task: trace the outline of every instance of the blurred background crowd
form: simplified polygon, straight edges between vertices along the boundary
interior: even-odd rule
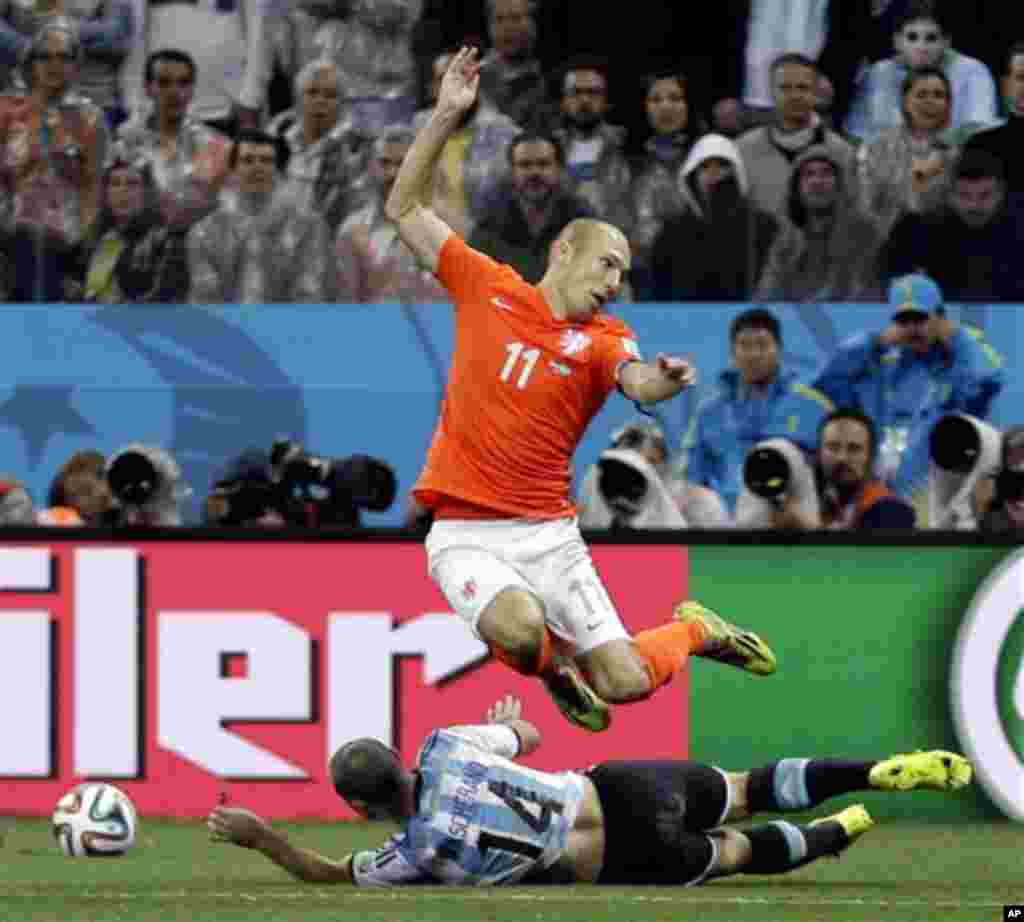
[[[752,303],[730,331],[732,362],[679,447],[645,417],[613,435],[606,457],[580,480],[581,521],[589,527],[975,527],[1016,521],[1008,436],[984,423],[1004,383],[999,346],[946,315],[945,304],[1024,303],[1024,270],[1015,253],[1024,233],[1024,175],[1015,163],[1024,142],[1024,13],[1011,3],[910,0],[725,0],[689,11],[655,0],[605,7],[567,0],[5,0],[0,24],[0,300],[18,304],[262,304],[444,301],[443,289],[418,267],[383,214],[383,202],[455,47],[470,42],[484,51],[480,101],[442,153],[433,182],[433,205],[471,244],[538,281],[553,237],[575,216],[597,216],[622,227],[635,255],[624,301]],[[358,512],[395,501],[386,463],[373,458],[321,459],[277,446],[234,459],[205,502],[207,521],[358,525]],[[75,460],[25,520],[176,524],[174,461],[159,448]],[[782,366],[783,332],[771,304],[852,302],[892,304],[892,324],[846,343],[811,380]],[[955,476],[927,504],[906,471],[936,464],[936,450]],[[944,419],[964,423],[944,430],[946,454],[932,444]],[[11,481],[9,507],[18,508],[17,481]]]

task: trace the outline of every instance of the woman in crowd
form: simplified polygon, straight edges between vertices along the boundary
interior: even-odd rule
[[[179,239],[169,233],[157,207],[154,181],[148,164],[142,158],[134,158],[125,146],[117,145],[102,174],[102,210],[96,227],[80,248],[78,276],[70,280],[68,294],[71,299],[103,303],[178,302],[184,299],[187,289],[187,273],[184,252]]]
[[[932,67],[909,73],[902,84],[902,125],[882,131],[876,138],[858,149],[859,192],[863,209],[876,218],[885,235],[904,213],[926,211],[942,200],[949,170],[962,144],[978,125],[950,128],[953,99],[952,85],[942,70]]]
[[[633,281],[635,297],[642,299],[650,295],[650,251],[666,220],[684,210],[685,203],[680,194],[677,179],[679,170],[697,138],[704,134],[704,127],[698,117],[692,117],[686,76],[677,72],[662,72],[645,79],[645,110],[651,134],[644,146],[644,151],[633,169],[633,203],[635,219],[632,237],[633,255]]]

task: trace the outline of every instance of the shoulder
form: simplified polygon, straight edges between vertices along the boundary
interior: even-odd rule
[[[702,415],[712,415],[734,401],[736,397],[736,378],[728,372],[723,372],[714,383],[709,393],[703,398],[698,407],[698,413]]]
[[[898,61],[893,57],[889,57],[877,61],[869,65],[865,72],[865,80],[880,79],[895,75],[900,75],[902,68]]]
[[[620,318],[609,314],[600,314],[591,322],[590,327],[596,334],[622,338],[635,342],[636,334],[628,324]]]
[[[959,77],[974,79],[985,77],[992,78],[991,71],[982,61],[959,52],[952,52],[953,58],[950,69]]]
[[[502,263],[473,247],[458,235],[453,232],[445,241],[439,253],[438,272],[451,279],[457,276],[475,275],[478,283],[491,286],[502,285],[510,293],[522,296],[536,297],[536,288],[525,281],[517,271],[507,264]]]
[[[825,144],[842,155],[848,157],[852,155],[854,151],[854,146],[841,135],[831,129],[826,129],[825,136]]]
[[[735,141],[736,146],[741,152],[754,150],[767,144],[768,134],[768,129],[763,126],[759,126],[751,129],[741,134]]]
[[[826,395],[814,388],[804,383],[797,381],[792,381],[789,386],[789,393],[802,402],[809,402],[816,405],[819,409],[829,412],[835,409],[833,403]]]

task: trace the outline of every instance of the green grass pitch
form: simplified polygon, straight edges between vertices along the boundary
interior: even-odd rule
[[[1024,902],[1024,826],[996,821],[955,825],[898,821],[878,825],[839,859],[826,859],[786,876],[737,877],[694,888],[515,887],[488,889],[413,888],[397,891],[366,891],[343,886],[316,886],[297,883],[258,854],[209,841],[204,824],[143,820],[137,845],[127,856],[111,859],[68,859],[61,855],[44,819],[0,819],[0,922],[251,922],[264,919],[279,922],[368,922],[402,920],[421,922],[476,922],[507,919],[522,922],[630,922],[636,920],[722,922],[815,922],[885,920],[889,922],[994,922],[1002,919],[1002,905]],[[282,825],[294,841],[333,857],[382,842],[389,827],[351,824]]]

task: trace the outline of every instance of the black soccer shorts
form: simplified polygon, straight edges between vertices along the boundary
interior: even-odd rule
[[[696,885],[703,882],[711,870],[718,847],[705,832],[721,824],[729,802],[728,787],[724,775],[718,770],[699,762],[666,761],[618,761],[601,763],[586,772],[597,790],[604,817],[605,849],[603,865],[597,883],[624,885]]]

